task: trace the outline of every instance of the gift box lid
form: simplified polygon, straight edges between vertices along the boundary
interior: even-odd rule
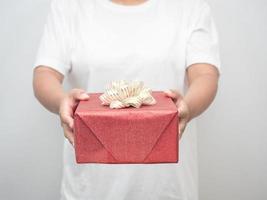
[[[143,105],[139,108],[130,107],[118,109],[112,109],[107,106],[101,105],[101,101],[98,97],[103,93],[89,93],[90,97],[91,98],[87,101],[80,101],[80,102],[75,112],[75,113],[82,114],[93,111],[97,111],[99,112],[103,111],[105,112],[107,111],[116,113],[121,112],[127,112],[131,111],[136,112],[143,111],[164,110],[169,110],[173,111],[178,109],[177,108],[170,97],[166,96],[162,91],[154,91],[153,90],[152,95],[156,100],[156,104],[152,105]]]

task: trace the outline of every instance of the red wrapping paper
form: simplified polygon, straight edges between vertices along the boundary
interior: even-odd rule
[[[90,97],[89,101],[80,101],[74,115],[75,153],[77,163],[167,163],[178,163],[178,157],[179,142],[178,133],[178,111],[176,106],[171,99],[165,95],[162,91],[153,91],[152,94],[157,102],[155,105],[143,105],[139,108],[132,107],[117,109],[112,109],[107,106],[101,105],[101,101],[98,97],[103,93],[89,93]]]

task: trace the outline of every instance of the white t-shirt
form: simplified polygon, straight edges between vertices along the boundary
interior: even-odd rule
[[[186,82],[185,71],[187,67],[194,63],[209,63],[215,66],[220,70],[220,63],[217,33],[209,6],[204,0],[149,0],[137,5],[124,5],[115,3],[109,0],[53,0],[34,66],[43,65],[49,66],[66,76],[71,86],[77,88],[81,88],[89,92],[103,92],[105,86],[109,81],[122,79],[131,80],[135,79],[144,81],[145,84],[154,90],[179,89],[183,94],[186,90]],[[147,164],[76,164],[74,150],[66,139],[64,143],[64,163],[61,193],[61,200],[194,200],[198,200],[198,175],[195,121],[193,119],[185,131],[180,142],[179,163]]]

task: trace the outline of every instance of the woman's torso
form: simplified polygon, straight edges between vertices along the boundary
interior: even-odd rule
[[[72,36],[73,40],[72,59],[72,68],[68,78],[72,87],[82,88],[89,92],[102,92],[109,81],[122,79],[129,80],[135,79],[144,81],[145,85],[155,90],[177,89],[184,92],[185,86],[185,59],[187,35],[187,17],[189,13],[185,12],[189,4],[182,0],[149,0],[145,3],[133,7],[120,5],[104,0],[75,0],[76,11],[73,16],[73,22]],[[62,184],[62,199],[97,200],[148,200],[197,199],[197,174],[195,125],[193,121],[188,127],[180,144],[180,160],[178,164],[156,164],[152,165],[130,164],[109,165],[105,164],[87,164],[77,165],[75,161],[74,150],[66,140],[64,146],[64,170]]]

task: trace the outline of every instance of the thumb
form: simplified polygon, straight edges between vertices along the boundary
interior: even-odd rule
[[[172,98],[172,100],[176,103],[179,99],[183,97],[179,91],[174,89],[168,89],[170,90],[165,90],[164,92],[166,95],[167,96],[171,98]]]
[[[84,90],[80,89],[73,89],[71,93],[73,98],[76,100],[88,100],[89,98],[89,94],[87,94]]]

